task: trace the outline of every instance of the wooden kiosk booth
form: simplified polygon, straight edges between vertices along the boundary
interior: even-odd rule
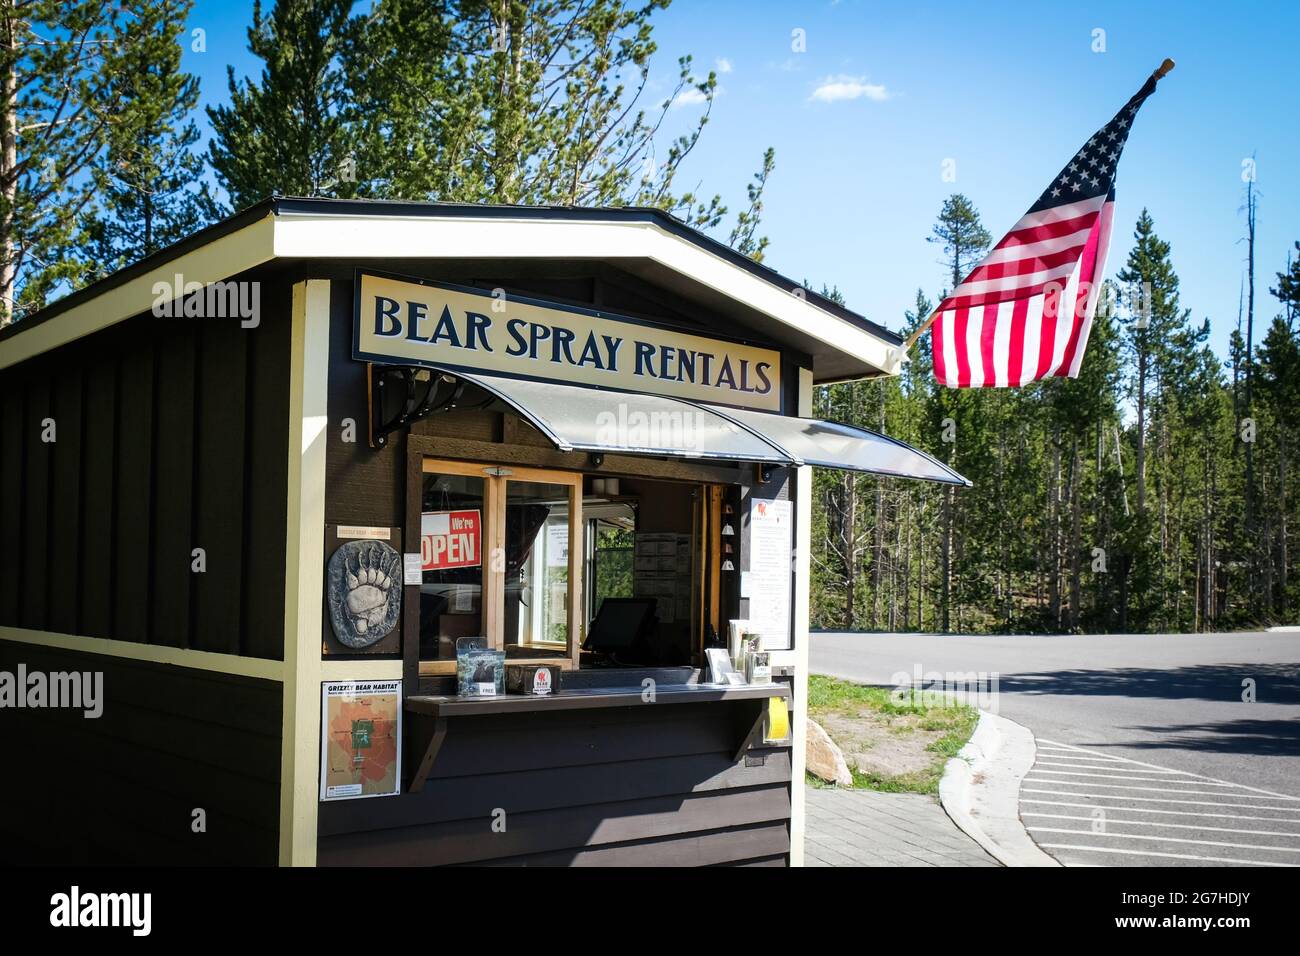
[[[892,439],[810,417],[814,384],[885,374],[898,337],[655,210],[525,208],[275,198],[237,214],[0,332],[0,536],[10,556],[0,580],[0,728],[20,751],[21,779],[3,788],[0,833],[19,863],[672,865],[801,863],[812,464],[960,484],[965,480],[928,456]],[[747,674],[721,675],[709,665],[734,660],[733,621],[748,621]]]

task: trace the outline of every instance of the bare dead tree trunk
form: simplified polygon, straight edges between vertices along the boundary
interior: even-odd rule
[[[953,538],[952,528],[953,492],[950,486],[944,486],[943,497],[941,551],[940,559],[941,569],[941,630],[945,633],[950,632],[951,576],[951,557]]]
[[[1245,417],[1253,417],[1253,336],[1255,237],[1255,200],[1252,179],[1247,181],[1247,287],[1245,361]],[[1245,455],[1246,460],[1245,495],[1245,526],[1248,551],[1247,559],[1248,577],[1256,577],[1258,569],[1258,548],[1255,534],[1256,510],[1254,463],[1254,441],[1246,442]]]
[[[845,566],[845,601],[844,610],[845,630],[853,631],[856,625],[855,614],[857,575],[856,546],[857,536],[857,512],[856,475],[851,472],[844,472],[841,479],[844,487],[844,515],[842,537]]]
[[[1146,460],[1146,384],[1148,357],[1144,342],[1138,353],[1137,425],[1136,434],[1136,452],[1135,477],[1137,492],[1137,506],[1139,513],[1145,512],[1146,498],[1145,478]],[[1141,338],[1145,339],[1145,333]]]
[[[1051,479],[1049,483],[1047,560],[1049,613],[1054,628],[1059,628],[1061,623],[1060,569],[1060,505],[1061,455],[1059,441],[1060,436],[1058,431],[1053,434],[1052,467]]]
[[[1071,572],[1069,622],[1071,630],[1077,630],[1079,625],[1081,596],[1080,566],[1081,538],[1081,510],[1082,500],[1081,485],[1082,463],[1079,451],[1078,435],[1072,437],[1072,451],[1070,489],[1072,506],[1071,549]]]

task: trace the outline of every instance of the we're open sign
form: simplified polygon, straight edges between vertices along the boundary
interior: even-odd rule
[[[421,553],[422,571],[432,571],[479,566],[481,562],[481,512],[477,510],[459,510],[453,511],[423,513],[421,519]]]

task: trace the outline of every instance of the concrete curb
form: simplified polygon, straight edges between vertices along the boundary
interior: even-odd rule
[[[998,861],[1007,866],[1060,866],[1057,861],[1042,851],[1030,838],[1019,817],[1018,796],[1021,781],[1032,767],[1036,757],[1036,745],[1033,735],[1027,728],[982,709],[976,730],[959,754],[947,763],[939,787],[941,805],[953,822]]]

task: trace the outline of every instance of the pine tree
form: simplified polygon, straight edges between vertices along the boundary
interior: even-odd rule
[[[51,293],[82,281],[83,264],[71,251],[82,217],[94,197],[99,169],[111,134],[122,124],[124,88],[120,78],[141,37],[156,32],[157,4],[149,0],[120,0],[111,4],[87,0],[0,0],[0,327],[41,306]]]
[[[216,216],[216,208],[202,179],[203,159],[194,149],[200,132],[190,116],[199,99],[198,79],[180,70],[182,37],[192,0],[157,0],[147,5],[152,31],[136,29],[134,45],[125,53],[122,72],[112,82],[122,105],[117,124],[112,127],[103,168],[97,171],[97,203],[88,213],[81,253],[87,263],[87,278],[102,276],[141,259],[198,230]]]
[[[360,26],[351,13],[351,0],[277,0],[269,17],[264,16],[260,0],[255,0],[252,24],[247,31],[249,50],[265,63],[259,82],[236,82],[233,67],[227,67],[230,104],[207,109],[214,135],[209,145],[209,161],[233,208],[243,208],[272,195],[349,197],[356,194],[354,115],[344,60]]]
[[[949,290],[956,288],[967,273],[986,252],[993,239],[982,224],[977,210],[963,194],[955,194],[945,200],[928,241],[939,244],[944,254],[943,264],[951,282]],[[967,391],[937,388],[932,393],[930,425],[943,440],[943,461],[953,467],[958,467],[957,445],[960,440],[973,451],[975,447],[974,412],[978,403]],[[952,626],[954,586],[953,581],[954,550],[961,550],[960,528],[964,526],[963,515],[955,513],[956,492],[950,487],[944,489],[942,512],[943,531],[940,546],[940,629],[947,633]]]
[[[719,195],[707,199],[675,189],[676,176],[707,124],[717,84],[716,75],[695,76],[690,56],[679,59],[676,88],[653,108],[642,105],[648,95],[653,17],[668,0],[630,6],[619,0],[490,3],[476,0],[431,4],[421,0],[377,0],[370,13],[351,17],[347,0],[278,0],[268,20],[256,6],[249,48],[267,63],[259,82],[238,84],[230,74],[231,106],[209,110],[216,136],[210,148],[211,162],[236,207],[273,193],[539,205],[638,205],[666,209],[697,228],[714,229],[728,213]],[[737,249],[760,261],[768,241],[758,234],[764,187],[774,165],[770,149],[747,189],[748,207],[738,215],[730,240]],[[675,106],[697,104],[701,113],[687,131],[664,144],[659,132]]]

